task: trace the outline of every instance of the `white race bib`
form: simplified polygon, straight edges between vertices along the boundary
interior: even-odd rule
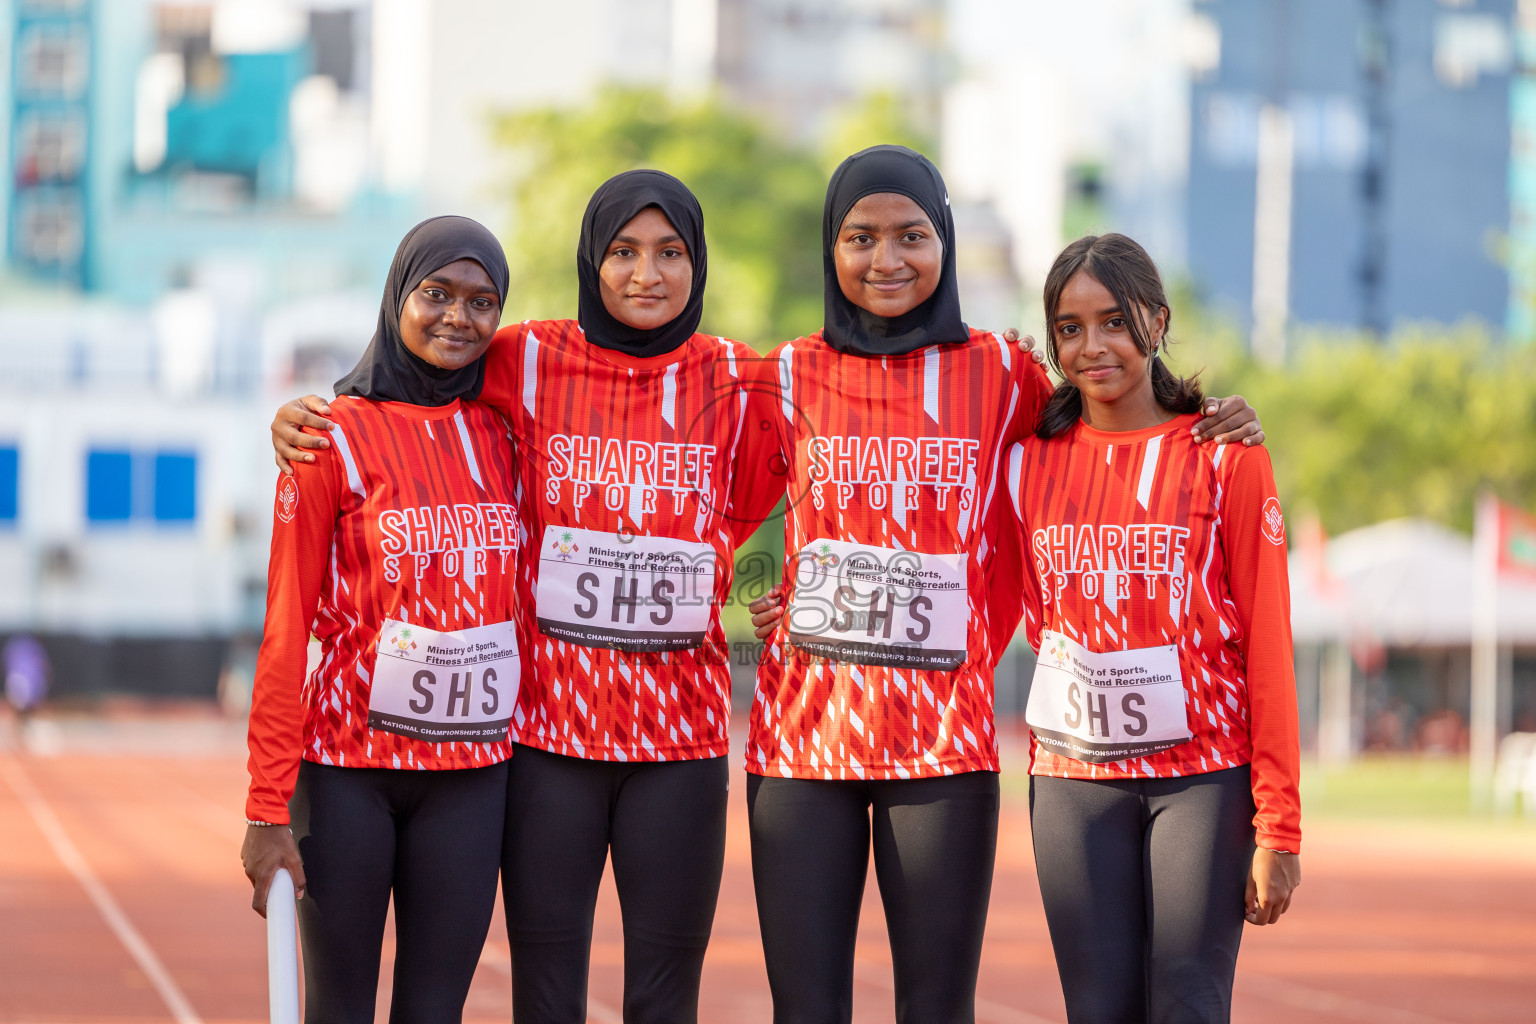
[[[369,701],[369,727],[431,742],[494,743],[505,739],[520,684],[519,650],[512,621],[448,632],[437,631],[389,619],[380,633]]]
[[[932,670],[952,670],[967,657],[968,613],[965,555],[959,554],[928,554],[820,538],[800,551],[797,560],[794,591],[787,618],[789,641],[811,653],[844,662]]]
[[[1182,744],[1191,738],[1177,649],[1173,645],[1100,653],[1091,652],[1062,634],[1047,629],[1043,635],[1026,710],[1026,720],[1039,743],[1051,752],[1081,761],[1101,763],[1145,756]]]
[[[535,613],[542,633],[584,646],[631,651],[662,651],[700,647],[710,624],[714,597],[716,552],[711,545],[669,538],[638,536],[624,540],[612,534],[553,525],[546,527],[541,548]]]

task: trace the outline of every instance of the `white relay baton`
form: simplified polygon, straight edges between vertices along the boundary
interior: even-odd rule
[[[276,871],[267,898],[267,949],[269,978],[270,1024],[300,1024],[295,894],[295,890],[290,873],[283,867]]]

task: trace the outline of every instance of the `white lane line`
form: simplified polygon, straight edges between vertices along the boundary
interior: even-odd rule
[[[0,767],[10,787],[25,807],[59,859],[87,893],[110,928],[153,985],[178,1024],[202,1024],[201,1020],[161,962],[106,888],[98,879],[83,856],[70,839],[48,803],[36,790],[18,764],[10,757],[0,758]]]
[[[1297,984],[1290,981],[1245,971],[1239,968],[1238,986],[1258,990],[1265,999],[1315,1013],[1326,1013],[1340,1018],[1377,1024],[1452,1024],[1444,1019],[1379,1004]]]
[[[977,1021],[993,1024],[1059,1024],[1059,1022],[977,996],[975,1006]],[[861,982],[894,994],[894,986],[886,970],[861,961],[855,961],[855,978]]]
[[[510,977],[510,950],[507,945],[488,940],[482,950],[479,963]],[[589,995],[587,1001],[588,1018],[589,1024],[623,1024],[622,1013],[600,1001],[593,999]]]

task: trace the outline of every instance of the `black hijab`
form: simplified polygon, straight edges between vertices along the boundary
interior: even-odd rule
[[[955,233],[947,189],[938,170],[926,157],[906,147],[880,144],[851,155],[836,169],[829,183],[823,217],[823,245],[825,308],[824,339],[836,350],[870,356],[901,355],[934,343],[961,342],[968,338],[967,326],[961,320],[955,260]],[[871,194],[889,192],[907,196],[923,209],[941,236],[943,251],[940,281],[933,295],[907,313],[891,318],[877,316],[847,300],[839,285],[833,251],[844,219],[859,200]]]
[[[583,217],[577,255],[579,286],[578,318],[588,342],[642,359],[675,350],[696,332],[701,316],[706,276],[706,252],[702,211],[697,199],[681,181],[661,171],[644,169],[625,172],[611,178],[594,192]],[[634,328],[613,317],[603,305],[599,267],[613,239],[624,225],[649,206],[658,208],[682,238],[692,262],[692,287],[686,307],[671,321],[654,329]]]
[[[375,334],[356,367],[334,385],[335,394],[429,406],[446,405],[458,398],[472,399],[478,396],[484,381],[484,356],[467,366],[454,370],[439,367],[418,357],[407,348],[401,335],[400,316],[406,299],[429,274],[460,259],[472,259],[479,263],[490,277],[504,305],[509,283],[509,271],[503,251],[497,239],[480,223],[460,216],[440,216],[423,221],[410,230],[400,243],[387,276]]]

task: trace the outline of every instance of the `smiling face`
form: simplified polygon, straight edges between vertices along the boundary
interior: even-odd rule
[[[451,263],[427,275],[407,297],[400,315],[401,336],[408,350],[428,363],[447,369],[460,369],[483,355],[500,323],[501,300],[487,272],[477,261],[466,258]]]
[[[940,234],[921,207],[909,197],[895,193],[877,193],[861,198],[846,215],[834,245],[834,262],[841,291],[850,302],[880,317],[897,317],[912,310],[934,294],[941,278],[944,255]]]
[[[673,225],[659,209],[650,206],[625,224],[610,242],[599,266],[600,289],[604,307],[612,317],[633,328],[647,330],[662,327],[682,313],[690,298],[692,285],[692,260],[686,245]]]
[[[1158,342],[1166,331],[1166,311],[1160,307],[1155,314],[1143,306],[1126,311],[1104,285],[1082,269],[1068,280],[1051,315],[1051,339],[1061,371],[1084,397],[1084,420],[1095,427],[1121,430],[1153,425],[1166,419],[1154,395],[1150,374],[1152,353],[1142,351],[1133,332],[1130,317],[1140,317],[1144,337]]]

